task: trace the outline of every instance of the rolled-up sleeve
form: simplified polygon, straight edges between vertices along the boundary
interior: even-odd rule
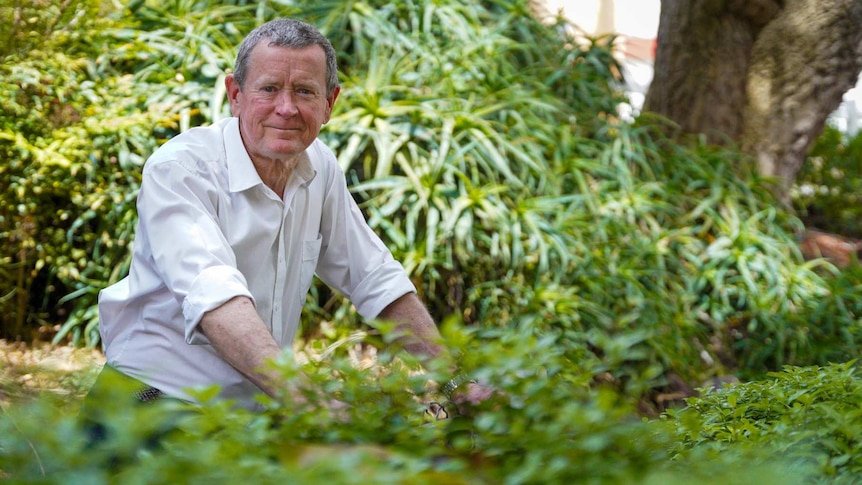
[[[237,269],[229,266],[215,266],[204,269],[193,281],[187,295],[183,301],[182,308],[185,321],[185,339],[187,344],[210,344],[209,340],[199,329],[199,324],[205,313],[218,307],[237,296],[246,296],[254,301],[245,279]]]
[[[345,177],[333,158],[326,175],[326,192],[321,227],[323,246],[316,273],[324,282],[350,299],[360,315],[366,318],[375,318],[389,304],[405,294],[416,291],[401,263],[395,260],[389,250],[369,226],[347,188]]]
[[[376,318],[386,306],[398,298],[408,293],[417,291],[408,277],[401,264],[391,259],[364,277],[356,288],[352,291],[351,301],[355,306],[359,314],[365,318]]]

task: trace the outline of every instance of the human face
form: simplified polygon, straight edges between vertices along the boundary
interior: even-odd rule
[[[323,124],[329,121],[339,89],[326,96],[326,64],[324,51],[320,46],[314,45],[298,49],[268,45],[265,39],[252,50],[244,88],[231,76],[226,77],[226,86],[232,113],[239,118],[240,133],[246,148],[254,162],[258,163],[273,160],[293,162],[317,137]]]

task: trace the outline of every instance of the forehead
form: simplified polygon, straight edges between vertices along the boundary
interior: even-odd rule
[[[272,45],[268,39],[264,39],[253,48],[250,58],[249,72],[252,76],[271,75],[282,75],[286,74],[324,81],[326,77],[326,58],[322,47],[318,45],[311,45],[300,48],[296,48]]]

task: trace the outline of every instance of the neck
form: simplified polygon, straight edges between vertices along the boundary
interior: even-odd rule
[[[280,197],[283,197],[285,186],[294,168],[299,161],[295,158],[291,159],[275,159],[253,160],[253,163],[262,181]]]

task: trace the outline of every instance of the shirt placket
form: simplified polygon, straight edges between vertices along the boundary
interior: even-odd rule
[[[284,304],[283,297],[287,280],[287,274],[288,248],[285,243],[285,226],[290,207],[286,205],[283,206],[280,226],[278,231],[277,242],[277,252],[275,274],[275,282],[273,290],[273,300],[271,321],[272,323],[272,333],[276,342],[282,342],[284,335]]]
[[[284,334],[288,329],[284,319],[284,312],[290,309],[285,307],[285,288],[289,281],[290,262],[294,260],[295,249],[293,245],[297,243],[287,232],[286,226],[290,225],[291,214],[295,213],[294,198],[300,181],[294,177],[289,181],[285,190],[284,202],[277,241],[276,277],[273,291],[272,322],[272,333],[275,340],[280,346],[284,341]]]

